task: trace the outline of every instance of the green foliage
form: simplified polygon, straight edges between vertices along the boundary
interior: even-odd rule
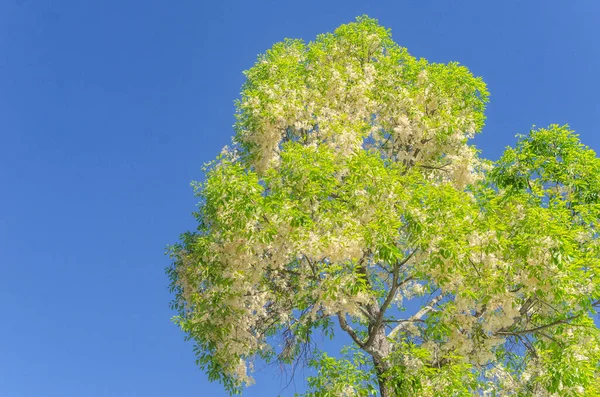
[[[231,146],[206,167],[206,182],[194,184],[199,201],[197,231],[185,233],[170,250],[173,263],[167,270],[174,298],[175,322],[196,345],[197,365],[233,395],[253,383],[251,375],[255,359],[295,367],[308,360],[316,375],[309,378],[310,396],[599,396],[600,333],[593,320],[600,301],[600,233],[600,159],[566,126],[551,125],[523,136],[495,163],[482,159],[469,141],[483,126],[487,89],[482,80],[457,63],[435,64],[414,57],[392,40],[390,31],[366,16],[308,42],[288,39],[271,47],[248,72],[237,107],[236,134]],[[342,331],[354,341],[336,357],[328,354],[318,335],[331,337]]]
[[[318,371],[317,376],[308,378],[308,384],[312,391],[304,395],[308,397],[359,396],[361,397],[374,396],[377,392],[375,387],[376,381],[376,376],[370,365],[368,356],[361,351],[355,349],[345,348],[342,354],[342,358],[337,359],[330,356],[325,353],[321,352],[309,363],[310,367],[314,368]]]

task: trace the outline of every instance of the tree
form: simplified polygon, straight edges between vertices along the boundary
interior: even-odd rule
[[[600,267],[600,160],[566,125],[530,130],[495,163],[481,158],[468,140],[482,129],[488,93],[484,82],[458,63],[438,64],[416,59],[391,39],[390,32],[366,16],[308,42],[288,39],[271,47],[248,72],[237,107],[236,133],[231,145],[206,167],[206,180],[195,185],[199,203],[197,231],[187,233],[169,250],[174,261],[169,269],[177,323],[194,343],[199,366],[234,395],[253,382],[250,375],[255,359],[292,365],[309,363],[317,374],[309,379],[310,396],[599,396],[600,333],[594,322],[600,296],[598,274]],[[332,356],[318,341],[322,334],[331,336],[338,331],[347,334],[353,343]]]

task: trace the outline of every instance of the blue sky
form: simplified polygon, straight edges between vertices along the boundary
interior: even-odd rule
[[[331,1],[119,1],[1,0],[0,5],[0,355],[0,395],[4,397],[139,396],[225,396],[219,384],[211,384],[195,366],[192,349],[170,320],[164,250],[182,231],[193,228],[194,199],[189,181],[202,178],[201,165],[215,157],[232,136],[234,101],[244,80],[241,71],[251,67],[257,55],[285,37],[310,39],[366,13],[392,29],[394,39],[414,55],[438,62],[459,61],[487,81],[491,95],[487,125],[476,141],[486,157],[497,158],[503,147],[514,143],[514,134],[527,132],[533,124],[569,123],[589,146],[600,152],[600,137],[596,136],[600,86],[600,3],[596,1],[461,1],[457,0]],[[276,368],[261,372],[245,396],[275,396],[283,387]],[[282,394],[292,395],[293,386]]]

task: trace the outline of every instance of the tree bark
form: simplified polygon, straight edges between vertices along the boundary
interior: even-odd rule
[[[391,368],[388,359],[390,352],[390,345],[385,333],[385,329],[383,325],[379,325],[378,328],[371,331],[375,333],[372,345],[367,347],[367,351],[372,357],[378,380],[378,383],[381,397],[393,397],[394,395],[393,391],[390,386],[387,371]]]
[[[389,369],[387,364],[384,361],[373,356],[373,360],[375,369],[377,374],[378,382],[380,393],[380,397],[394,397],[393,391],[390,386],[387,378],[385,372]]]

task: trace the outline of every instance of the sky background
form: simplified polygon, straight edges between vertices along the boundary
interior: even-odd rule
[[[169,263],[164,247],[176,241],[181,232],[195,227],[191,214],[196,203],[189,182],[202,177],[201,164],[213,159],[232,136],[234,104],[244,80],[242,71],[252,66],[257,55],[285,37],[311,39],[365,13],[391,28],[394,39],[414,55],[436,62],[458,61],[486,80],[491,94],[486,127],[476,141],[485,157],[496,159],[504,147],[515,143],[514,134],[527,132],[531,126],[569,123],[587,144],[600,153],[600,139],[597,133],[600,85],[600,3],[596,1],[453,1],[449,0],[339,1],[264,1],[0,0],[0,397],[226,396],[219,384],[211,384],[195,365],[191,346],[170,319],[168,282],[163,270]],[[245,396],[276,396],[283,383],[275,367],[262,372]],[[283,391],[283,395],[293,395],[293,386]]]

